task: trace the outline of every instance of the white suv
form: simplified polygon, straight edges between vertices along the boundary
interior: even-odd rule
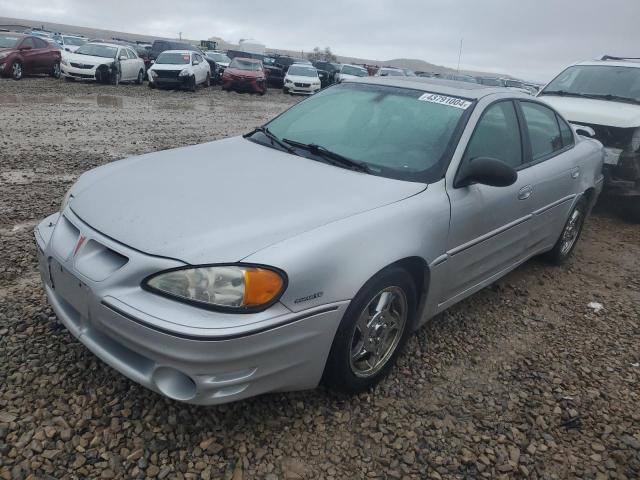
[[[605,192],[622,200],[621,206],[629,216],[640,222],[640,59],[633,59],[605,56],[599,60],[583,62],[569,67],[562,72],[543,89],[538,95],[558,110],[568,120],[575,125],[589,127],[584,130],[604,144],[606,153],[604,169],[605,179]]]
[[[159,54],[148,71],[149,88],[162,87],[185,87],[195,92],[197,85],[201,84],[207,87],[211,85],[211,72],[209,64],[200,52],[184,50],[168,50]]]

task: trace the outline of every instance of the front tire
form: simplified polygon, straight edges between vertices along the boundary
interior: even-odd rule
[[[14,62],[11,67],[11,75],[14,80],[18,80],[22,79],[23,75],[23,66],[21,62],[19,61],[14,61]]]
[[[332,388],[349,393],[357,393],[371,388],[386,376],[394,364],[412,331],[417,302],[416,287],[410,274],[402,268],[393,266],[382,270],[367,282],[356,295],[347,309],[334,338],[323,376],[323,383]]]
[[[571,211],[560,236],[552,250],[545,254],[545,257],[552,263],[559,265],[563,264],[569,259],[573,252],[580,236],[588,213],[588,200],[583,195]]]
[[[59,79],[61,76],[61,71],[60,64],[59,62],[55,62],[52,69],[51,74],[52,77],[56,79]]]
[[[138,85],[142,84],[144,79],[144,71],[142,70],[140,70],[137,78],[135,82]]]
[[[206,79],[204,83],[204,87],[208,88],[211,87],[211,77],[209,73],[208,72]]]

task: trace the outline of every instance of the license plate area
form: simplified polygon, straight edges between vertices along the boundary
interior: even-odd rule
[[[88,287],[72,274],[68,271],[56,260],[50,257],[49,260],[49,271],[50,279],[52,283],[52,287],[56,294],[76,310],[81,317],[87,317],[88,313],[88,307],[89,291]]]

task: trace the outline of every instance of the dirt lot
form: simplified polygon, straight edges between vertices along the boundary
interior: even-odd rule
[[[463,478],[640,478],[640,226],[625,223],[603,207],[590,218],[572,262],[561,269],[534,260],[436,319],[411,340],[399,366],[374,392],[346,398],[323,390],[266,396],[225,406],[205,408],[175,403],[136,385],[98,360],[57,323],[37,280],[32,228],[37,220],[57,209],[62,195],[78,175],[89,168],[130,155],[217,139],[247,131],[297,101],[273,90],[263,97],[222,92],[218,87],[192,93],[152,91],[139,85],[114,87],[73,84],[47,79],[26,79],[20,82],[0,80],[0,457],[0,478],[233,478],[418,479]],[[605,308],[596,313],[586,305],[597,300]]]

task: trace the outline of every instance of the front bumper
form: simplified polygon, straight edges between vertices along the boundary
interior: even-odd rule
[[[321,86],[319,85],[314,85],[304,86],[296,85],[296,83],[285,83],[284,86],[288,91],[289,93],[298,94],[311,95],[315,93],[320,90]]]
[[[90,69],[84,69],[73,67],[69,65],[61,64],[61,73],[63,76],[80,80],[96,80],[96,68]]]
[[[171,88],[185,88],[193,86],[194,79],[193,75],[183,75],[185,76],[167,77],[154,77],[149,76],[151,82],[156,86],[160,88],[166,87]]]
[[[230,90],[244,91],[248,91],[261,93],[266,92],[267,85],[266,80],[244,79],[231,78],[222,76],[222,84],[223,88]]]
[[[39,268],[47,297],[57,316],[70,332],[103,361],[134,381],[175,400],[204,405],[224,403],[274,391],[287,391],[313,388],[319,383],[334,336],[348,303],[342,302],[293,313],[279,303],[263,312],[245,315],[219,313],[201,309],[155,295],[140,288],[140,280],[153,272],[181,265],[178,261],[150,256],[124,246],[92,229],[67,208],[63,215],[53,214],[35,228]]]

